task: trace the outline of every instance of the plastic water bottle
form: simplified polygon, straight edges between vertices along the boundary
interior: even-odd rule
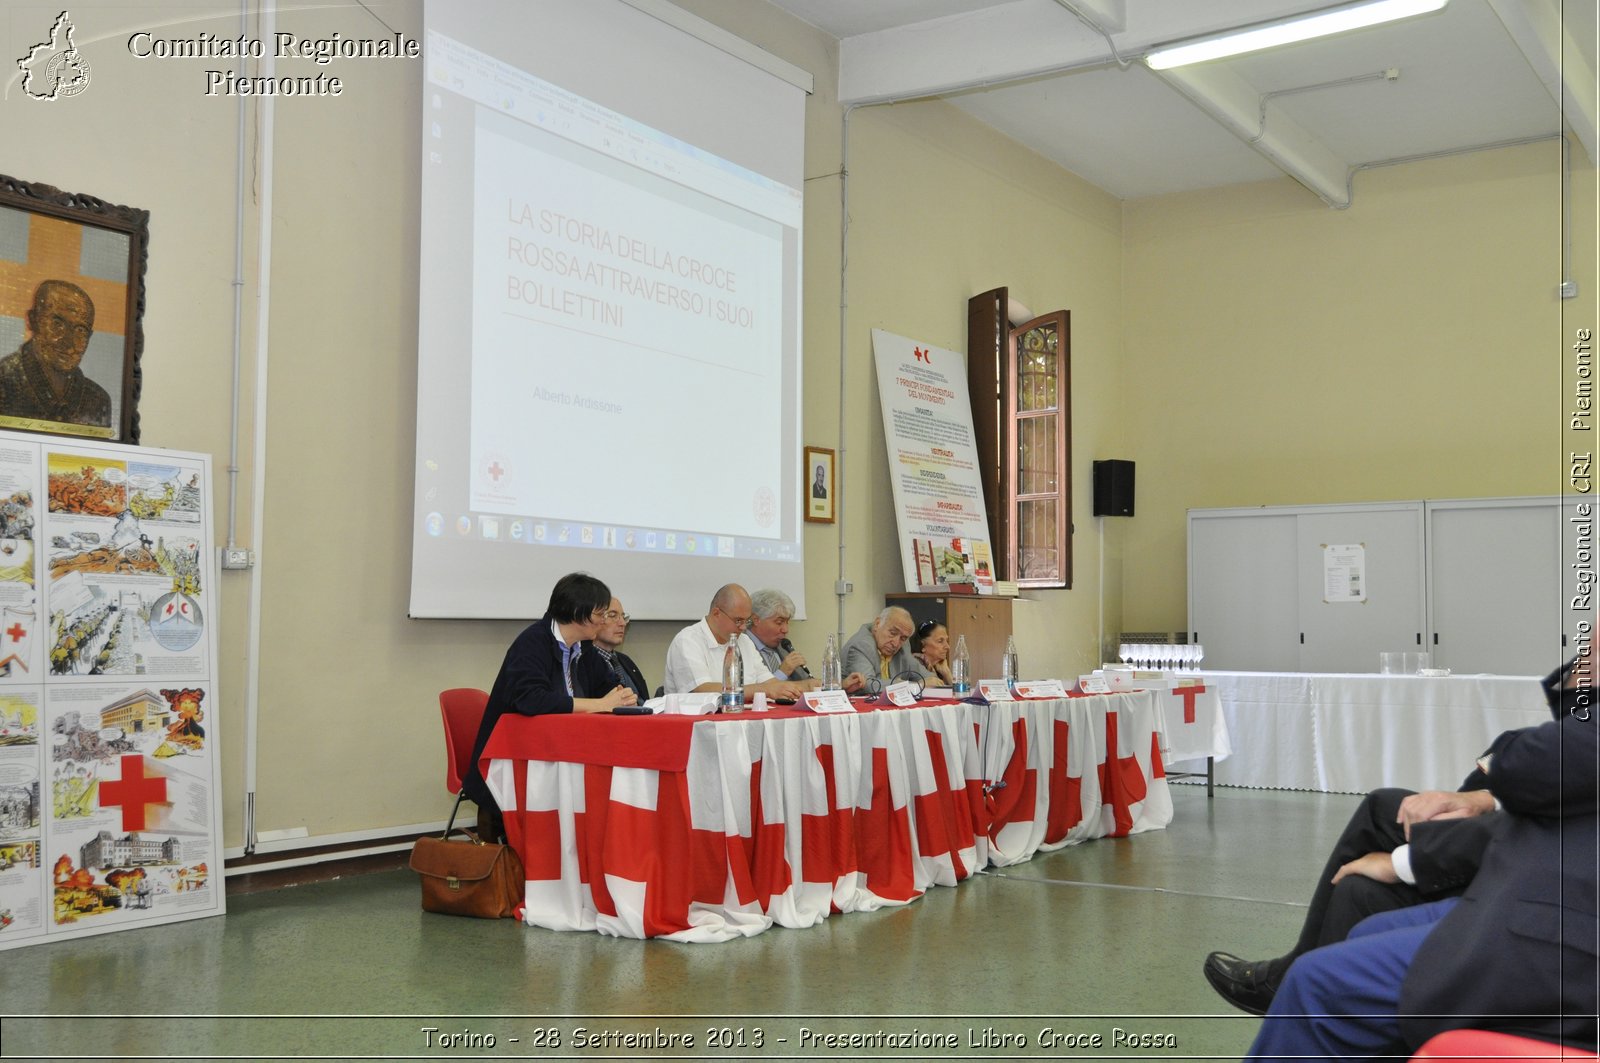
[[[841,661],[837,648],[834,634],[830,633],[827,637],[822,662],[822,689],[827,690],[835,690],[842,688]]]
[[[1008,636],[1007,642],[1002,663],[1002,678],[1008,689],[1013,689],[1019,678],[1017,652],[1013,637]]]
[[[951,658],[952,694],[958,698],[965,698],[971,693],[970,658],[964,635],[959,635]]]
[[[740,634],[736,631],[729,637],[724,657],[721,694],[719,700],[719,706],[723,712],[742,712],[744,708],[744,697],[742,657],[738,643]]]

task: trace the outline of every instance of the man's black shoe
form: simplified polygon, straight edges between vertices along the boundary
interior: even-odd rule
[[[1204,973],[1208,983],[1229,1003],[1246,1012],[1260,1016],[1265,1014],[1277,990],[1284,965],[1278,960],[1251,962],[1224,952],[1212,952],[1205,960]]]

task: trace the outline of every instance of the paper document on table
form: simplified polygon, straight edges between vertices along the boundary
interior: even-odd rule
[[[712,714],[716,711],[719,695],[715,692],[671,694],[651,699],[645,704],[659,714],[696,715]]]

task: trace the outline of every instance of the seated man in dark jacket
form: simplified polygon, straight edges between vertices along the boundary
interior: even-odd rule
[[[601,658],[611,670],[616,681],[632,690],[641,705],[650,698],[650,689],[642,672],[632,658],[621,651],[631,619],[625,611],[619,599],[613,597],[604,615],[604,622],[594,637],[593,643]]]
[[[1309,952],[1292,963],[1247,1058],[1269,1060],[1308,1058],[1350,1059],[1407,1056],[1434,1034],[1457,1028],[1481,1028],[1593,1048],[1600,1009],[1600,951],[1597,947],[1597,833],[1600,823],[1600,733],[1593,720],[1594,690],[1583,691],[1588,700],[1549,723],[1500,735],[1481,761],[1491,791],[1504,806],[1477,873],[1463,896],[1377,915],[1358,925],[1346,941]]]
[[[603,625],[612,597],[607,585],[591,575],[576,573],[563,576],[553,588],[546,613],[521,633],[511,645],[489,695],[485,714],[475,740],[470,771],[463,781],[465,795],[479,806],[479,835],[486,840],[500,840],[504,835],[502,820],[494,798],[480,772],[479,758],[501,716],[512,713],[529,716],[553,713],[608,712],[619,706],[635,704],[634,693],[618,683],[590,641]]]
[[[1363,799],[1343,831],[1317,881],[1299,938],[1289,953],[1269,960],[1247,961],[1225,952],[1212,952],[1206,959],[1203,972],[1211,986],[1231,1004],[1252,1014],[1264,1015],[1292,961],[1315,948],[1343,941],[1355,925],[1368,916],[1460,895],[1471,882],[1500,817],[1484,771],[1475,767],[1457,792],[1433,791],[1418,793],[1396,788],[1377,789]],[[1553,711],[1557,710],[1566,682],[1578,663],[1576,659],[1543,680]],[[1584,682],[1592,685],[1593,677],[1584,666]]]

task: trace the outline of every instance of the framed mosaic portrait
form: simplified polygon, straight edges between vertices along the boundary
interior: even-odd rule
[[[141,388],[142,323],[149,212],[0,175],[0,428],[138,444],[139,438],[138,402]]]

